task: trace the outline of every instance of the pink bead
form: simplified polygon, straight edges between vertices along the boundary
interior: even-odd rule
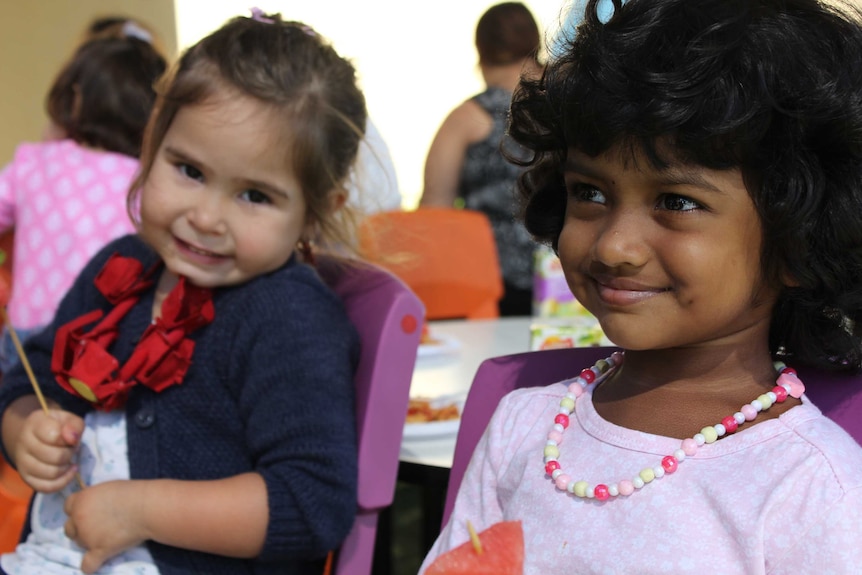
[[[595,379],[595,374],[589,369],[584,369],[579,374],[581,378],[585,380],[588,384],[593,382]]]
[[[557,414],[554,419],[554,424],[560,424],[565,430],[569,425],[569,417],[564,414]]]
[[[550,475],[556,470],[561,468],[560,464],[556,460],[552,460],[547,463],[545,467],[546,472],[549,476]]]
[[[603,501],[609,499],[610,495],[607,485],[601,484],[597,484],[594,489],[594,496],[596,500]]]
[[[555,483],[558,489],[562,490],[566,490],[567,485],[571,480],[570,476],[564,473],[557,476]]]
[[[783,368],[781,371],[782,374],[788,373],[792,374],[797,375],[797,371],[793,368],[788,366],[788,367]]]
[[[615,366],[617,366],[622,362],[623,358],[623,353],[618,351],[616,351],[611,354],[611,358],[613,361]]]
[[[575,382],[568,386],[568,392],[577,398],[581,396],[584,392],[584,389],[579,383]]]
[[[787,391],[784,387],[780,386],[776,386],[771,390],[776,396],[776,402],[781,403],[785,401],[788,395]]]
[[[632,482],[628,480],[623,480],[618,483],[618,490],[620,494],[626,496],[632,494],[634,491],[634,486]]]
[[[698,448],[696,441],[692,438],[688,438],[682,441],[681,447],[684,452],[687,456],[693,456],[697,452]]]
[[[559,445],[562,441],[562,437],[563,439],[562,433],[554,429],[549,432],[547,438],[548,436],[548,439],[553,441],[557,443]]]
[[[786,385],[790,388],[788,393],[791,397],[800,398],[804,392],[805,387],[801,380],[794,374],[790,373],[782,373],[777,380],[777,385],[782,386]]]
[[[749,404],[745,404],[739,411],[745,416],[746,421],[750,421],[754,420],[757,416],[757,411],[754,407]]]
[[[663,458],[661,462],[662,467],[667,474],[672,474],[677,470],[678,466],[678,462],[675,457],[668,455]]]
[[[726,428],[727,433],[732,433],[736,431],[738,427],[738,424],[733,416],[727,416],[721,420],[721,424]]]

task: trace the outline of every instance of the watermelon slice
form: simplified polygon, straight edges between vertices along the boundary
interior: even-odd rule
[[[520,521],[505,521],[494,524],[477,535],[483,552],[478,552],[471,540],[439,556],[425,571],[425,575],[523,575],[524,549],[523,531]]]

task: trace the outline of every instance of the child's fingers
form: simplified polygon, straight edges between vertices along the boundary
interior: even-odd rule
[[[52,493],[60,491],[66,487],[73,479],[78,471],[78,467],[75,464],[63,470],[54,467],[40,468],[36,465],[20,473],[23,480],[33,489],[38,492],[47,493]]]
[[[81,565],[82,572],[89,575],[96,572],[106,560],[110,558],[110,557],[96,550],[88,551],[84,554]]]
[[[61,438],[68,446],[73,447],[77,446],[80,441],[83,429],[83,425],[76,425],[79,423],[84,423],[79,419],[75,421],[68,421],[63,424],[61,430]]]
[[[56,445],[71,446],[77,446],[84,430],[84,420],[78,416],[69,412],[63,411],[52,411],[50,414],[52,419],[57,422],[56,436],[54,439]]]

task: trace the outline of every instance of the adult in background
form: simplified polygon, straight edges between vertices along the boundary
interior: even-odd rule
[[[424,173],[424,188],[420,206],[458,206],[483,212],[489,217],[495,236],[505,289],[500,305],[500,315],[530,315],[532,307],[532,263],[535,244],[529,234],[516,219],[515,181],[522,169],[504,159],[503,150],[517,157],[521,149],[506,137],[507,117],[512,94],[522,75],[538,75],[541,67],[537,57],[540,44],[539,27],[529,9],[521,2],[505,2],[493,6],[484,13],[477,24],[475,42],[479,58],[479,65],[486,87],[484,91],[463,102],[449,113],[436,134],[427,155]]]

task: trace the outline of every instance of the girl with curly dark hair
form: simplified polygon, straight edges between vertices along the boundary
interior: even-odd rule
[[[502,400],[470,464],[450,521],[428,559],[466,539],[465,518],[481,529],[502,520],[522,520],[528,573],[854,572],[862,560],[862,448],[804,396],[804,384],[788,364],[854,372],[862,365],[862,347],[855,331],[862,309],[862,30],[859,12],[810,0],[614,0],[612,13],[604,18],[603,2],[590,0],[584,18],[539,80],[523,80],[511,104],[510,135],[533,153],[519,182],[527,230],[557,251],[571,289],[621,350],[559,385],[518,390]]]

